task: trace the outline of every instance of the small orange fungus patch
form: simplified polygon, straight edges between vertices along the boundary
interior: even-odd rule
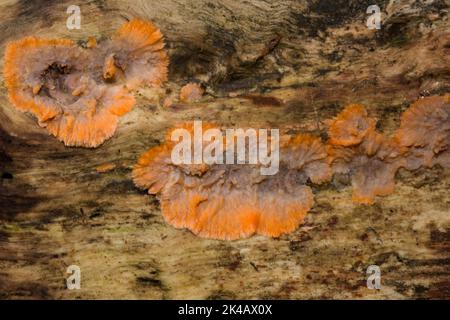
[[[95,168],[98,173],[105,173],[110,171],[116,168],[116,165],[113,163],[105,163],[100,165]]]
[[[191,83],[187,84],[181,88],[179,98],[181,102],[190,103],[199,101],[202,97],[204,93],[204,89],[198,84],[194,83]]]
[[[375,128],[376,120],[367,116],[367,112],[363,105],[353,104],[348,106],[334,119],[325,121],[328,126],[328,130],[331,144],[336,145],[347,146],[359,144],[369,132],[372,132]]]
[[[429,167],[438,164],[442,166],[450,166],[450,95],[445,96],[434,96],[421,99],[416,102],[407,110],[402,114],[400,128],[396,131],[395,136],[400,146],[408,148],[407,167],[413,169],[422,165]]]

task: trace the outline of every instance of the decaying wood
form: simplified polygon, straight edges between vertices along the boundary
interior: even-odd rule
[[[140,89],[134,109],[122,118],[114,137],[96,149],[67,148],[37,125],[35,119],[18,111],[9,102],[4,84],[0,91],[0,298],[288,298],[450,298],[450,169],[438,167],[411,172],[399,171],[395,194],[377,200],[373,206],[352,205],[349,181],[344,177],[337,177],[330,183],[314,190],[316,201],[303,226],[293,233],[274,239],[259,237],[229,242],[200,239],[188,231],[175,229],[164,222],[156,198],[138,190],[131,181],[131,168],[140,154],[163,139],[166,129],[178,122],[200,119],[226,126],[276,127],[287,133],[306,132],[326,138],[322,120],[335,116],[348,102],[364,103],[372,116],[378,117],[380,130],[388,134],[398,127],[399,116],[411,102],[425,95],[450,93],[450,54],[449,1],[381,0],[377,3],[383,11],[382,29],[369,31],[365,23],[367,7],[374,1],[311,0],[307,1],[232,0],[203,1],[79,1],[82,17],[80,30],[67,30],[66,25],[68,1],[18,1],[2,0],[0,6],[0,49],[3,54],[6,42],[30,35],[86,41],[91,35],[99,39],[108,36],[124,22],[134,17],[153,20],[164,34],[171,62],[169,81],[163,90]],[[179,89],[189,82],[199,83],[207,90],[201,102],[187,104],[176,101]],[[67,290],[65,282],[68,265],[80,265],[82,277],[80,290]],[[366,268],[375,264],[381,268],[382,290],[369,290],[366,286]],[[163,106],[166,97],[174,97],[173,106]]]

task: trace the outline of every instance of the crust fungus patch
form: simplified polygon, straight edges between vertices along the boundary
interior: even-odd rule
[[[352,197],[354,202],[369,204],[373,202],[376,195],[387,195],[394,191],[394,177],[399,165],[398,161],[398,149],[392,139],[387,138],[376,131],[376,119],[369,117],[364,107],[360,105],[350,105],[343,110],[334,120],[325,121],[329,127],[329,137],[328,146],[329,160],[334,173],[341,173],[350,174],[352,179],[353,195]]]
[[[195,83],[189,83],[187,84],[181,88],[179,97],[179,101],[189,103],[198,101],[202,98],[204,91],[204,89],[199,85]]]
[[[272,175],[260,175],[260,164],[250,164],[176,165],[170,160],[174,143],[168,140],[164,143],[149,150],[140,157],[133,171],[133,180],[138,187],[145,189],[151,194],[156,194],[160,197],[162,213],[167,222],[177,228],[187,228],[201,237],[228,240],[243,238],[258,234],[275,237],[294,230],[302,223],[305,216],[313,204],[313,193],[306,183],[309,179],[320,182],[328,178],[329,172],[327,165],[325,148],[318,139],[307,136],[298,136],[285,141],[280,148],[280,157],[300,160],[292,167],[289,162],[281,161],[279,173]],[[318,174],[316,170],[323,170],[326,172]]]
[[[445,96],[435,96],[422,99],[417,101],[407,110],[402,114],[400,127],[394,135],[397,140],[400,147],[407,148],[408,152],[406,158],[406,167],[411,170],[416,169],[421,166],[430,167],[437,164],[444,166],[450,166],[450,95]]]
[[[350,146],[359,144],[367,135],[375,129],[376,124],[376,120],[368,117],[366,109],[361,105],[357,104],[353,104],[348,106],[335,118],[331,120],[326,120],[325,122],[328,126],[328,130],[331,144],[341,146]]]
[[[5,81],[11,103],[21,110],[31,112],[37,117],[39,125],[46,128],[52,134],[69,146],[96,147],[112,136],[116,128],[119,117],[130,111],[136,101],[131,91],[141,85],[160,86],[167,78],[168,59],[165,51],[161,33],[152,23],[133,19],[118,29],[111,39],[98,44],[92,37],[88,40],[86,49],[76,45],[71,40],[57,39],[42,39],[30,37],[11,42],[7,45],[5,53],[4,73]]]
[[[409,170],[415,170],[422,166],[430,167],[437,164],[447,167],[450,163],[450,97],[435,96],[422,99],[416,102],[402,114],[400,127],[390,138],[375,131],[376,120],[368,116],[364,107],[352,105],[346,108],[334,119],[326,122],[329,127],[329,133],[330,137],[328,149],[330,162],[334,172],[348,173],[352,176],[353,202],[372,204],[376,196],[382,196],[390,194],[394,191],[395,183],[395,175],[398,169],[402,167]]]
[[[213,164],[177,165],[172,162],[171,155],[174,144],[168,137],[164,143],[149,150],[140,157],[133,171],[133,180],[137,186],[159,196],[163,215],[166,221],[177,228],[187,228],[201,237],[231,240],[258,234],[274,237],[296,230],[313,204],[313,193],[307,182],[318,184],[329,181],[334,173],[348,173],[352,178],[353,202],[372,204],[376,196],[388,195],[394,191],[396,171],[401,167],[411,170],[436,164],[446,166],[450,165],[450,96],[425,98],[415,103],[402,115],[400,128],[391,136],[386,136],[376,131],[376,119],[370,117],[362,105],[350,105],[335,118],[327,121],[330,140],[325,144],[318,138],[306,135],[285,136],[280,146],[280,166],[278,174],[266,176],[260,174],[260,165],[224,164]]]

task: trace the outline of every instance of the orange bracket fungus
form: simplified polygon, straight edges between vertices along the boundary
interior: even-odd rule
[[[418,100],[402,114],[400,126],[391,137],[387,137],[375,131],[375,119],[368,117],[365,108],[359,105],[350,105],[334,119],[326,121],[329,128],[329,134],[330,138],[328,146],[329,159],[332,166],[333,172],[349,173],[352,177],[353,197],[354,202],[370,204],[374,202],[375,196],[381,196],[390,194],[394,191],[396,171],[402,167],[408,170],[415,170],[422,166],[431,167],[436,164],[444,166],[450,165],[450,96],[434,96]]]
[[[131,91],[142,85],[159,86],[167,79],[168,58],[164,48],[163,35],[152,23],[139,20],[133,20],[126,23],[115,32],[111,39],[99,43],[92,37],[87,42],[86,49],[76,45],[73,41],[60,39],[44,39],[29,37],[8,43],[5,53],[4,73],[5,81],[11,103],[21,110],[31,112],[37,117],[39,125],[46,128],[50,133],[69,146],[96,147],[112,136],[116,128],[119,117],[130,111],[136,101]]]
[[[170,131],[164,143],[149,150],[141,156],[133,170],[133,180],[137,186],[159,196],[163,215],[166,221],[177,228],[187,228],[201,237],[229,240],[248,237],[257,234],[275,237],[294,230],[298,227],[313,204],[313,193],[307,183],[318,184],[329,181],[334,173],[347,173],[352,177],[353,197],[354,202],[370,204],[377,195],[387,195],[393,192],[395,173],[401,166],[411,171],[423,166],[437,165],[450,166],[450,96],[424,98],[415,103],[402,115],[400,127],[392,136],[387,137],[376,131],[376,119],[369,117],[362,105],[349,105],[336,118],[326,121],[330,139],[325,145],[319,138],[306,135],[284,136],[280,144],[280,169],[275,175],[260,175],[260,164],[174,164],[170,157],[175,144],[169,137],[174,130]],[[184,125],[189,130],[193,130],[191,125]]]
[[[134,182],[139,188],[148,189],[149,194],[156,194],[160,196],[162,213],[168,223],[178,228],[187,228],[202,237],[229,240],[248,237],[254,234],[259,234],[275,237],[294,230],[302,223],[304,217],[313,204],[313,195],[309,186],[305,185],[308,178],[318,183],[328,179],[331,174],[328,168],[326,149],[319,139],[308,136],[299,136],[290,138],[282,142],[280,148],[280,159],[285,158],[287,162],[281,161],[279,173],[272,175],[262,175],[260,171],[261,164],[181,164],[175,165],[171,159],[171,154],[175,144],[169,137],[176,128],[166,136],[166,142],[149,150],[141,156],[133,171]],[[231,146],[227,143],[223,153]],[[204,147],[208,147],[208,142],[203,141]],[[192,132],[192,126],[185,126]],[[296,159],[296,163],[291,163],[291,159]]]
[[[446,167],[450,165],[450,95],[445,96],[434,96],[422,99],[416,102],[407,110],[402,114],[400,128],[396,131],[395,136],[397,142],[401,148],[406,148],[408,152],[405,155],[405,168],[412,170],[416,169],[421,166],[431,167],[437,164]]]
[[[328,126],[328,130],[330,138],[328,144],[329,159],[334,173],[341,173],[350,174],[352,179],[353,193],[353,202],[372,204],[375,195],[387,195],[394,191],[394,178],[395,174],[401,163],[398,161],[399,151],[397,146],[392,139],[383,136],[375,130],[376,124],[376,119],[368,117],[367,112],[363,106],[359,105],[350,105],[343,110],[335,119],[324,121]]]

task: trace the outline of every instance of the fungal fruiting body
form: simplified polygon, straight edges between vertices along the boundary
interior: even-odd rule
[[[199,101],[202,97],[204,92],[204,90],[199,84],[193,83],[188,83],[180,89],[180,92],[179,99],[181,102],[185,102],[187,103]]]
[[[10,101],[20,110],[33,113],[38,120],[39,125],[46,128],[52,134],[69,146],[96,147],[112,136],[117,126],[118,118],[130,111],[136,101],[131,91],[141,85],[160,86],[167,78],[168,60],[161,33],[152,23],[139,20],[132,20],[118,29],[111,39],[98,44],[92,38],[88,40],[86,49],[76,45],[70,40],[52,39],[44,39],[29,37],[8,43],[5,52],[4,75]]]
[[[398,142],[399,146],[406,149],[405,162],[404,166],[411,171],[421,166],[430,167],[437,164],[445,167],[450,165],[450,95],[442,97],[440,96],[434,96],[422,99],[416,102],[407,110],[402,114],[400,128],[395,132],[395,137]]]
[[[161,209],[166,222],[178,228],[188,228],[201,237],[229,240],[248,237],[255,233],[274,237],[295,230],[313,204],[313,195],[310,187],[305,185],[309,178],[319,183],[325,178],[323,174],[317,175],[313,168],[327,166],[325,147],[315,138],[307,136],[297,136],[280,145],[280,155],[286,154],[286,159],[296,158],[300,161],[291,167],[289,163],[281,162],[282,169],[275,175],[261,175],[260,170],[261,165],[219,164],[205,165],[207,164],[175,165],[170,158],[175,143],[166,138],[166,142],[149,150],[141,156],[133,171],[133,178],[136,185],[152,194],[158,194],[161,200]]]
[[[431,167],[437,164],[444,166],[450,166],[450,96],[435,96],[421,99],[416,102],[402,114],[400,126],[390,138],[375,131],[375,119],[368,117],[366,110],[362,106],[354,105],[349,106],[334,119],[327,121],[330,139],[328,143],[329,160],[332,166],[333,173],[348,173],[352,178],[353,202],[370,204],[374,202],[375,197],[391,194],[394,190],[395,184],[395,175],[398,169],[416,170],[420,167]]]
[[[140,157],[133,171],[133,180],[137,186],[159,196],[163,216],[168,223],[178,228],[187,228],[202,237],[228,240],[242,238],[257,234],[275,237],[294,230],[298,227],[313,204],[313,193],[308,183],[319,184],[329,181],[336,172],[351,175],[354,202],[369,204],[373,202],[376,196],[388,195],[394,191],[395,174],[400,167],[413,171],[421,166],[429,167],[436,164],[450,166],[450,96],[424,98],[415,103],[402,115],[400,127],[392,136],[385,136],[376,131],[376,120],[370,117],[362,105],[349,105],[336,118],[326,121],[330,139],[324,144],[319,138],[306,135],[284,136],[280,145],[280,167],[277,174],[264,176],[260,172],[260,165],[238,164],[174,164],[170,157],[175,144],[167,135],[164,143],[149,150]]]
[[[394,189],[394,176],[400,165],[398,160],[399,152],[397,146],[392,138],[388,138],[375,131],[376,123],[376,119],[368,117],[367,112],[363,106],[359,105],[351,105],[346,108],[334,119],[326,121],[330,138],[328,142],[328,147],[329,160],[334,173],[342,173],[351,175],[353,190],[353,195],[352,197],[354,202],[369,204],[373,202],[376,195],[386,195],[392,193]]]

